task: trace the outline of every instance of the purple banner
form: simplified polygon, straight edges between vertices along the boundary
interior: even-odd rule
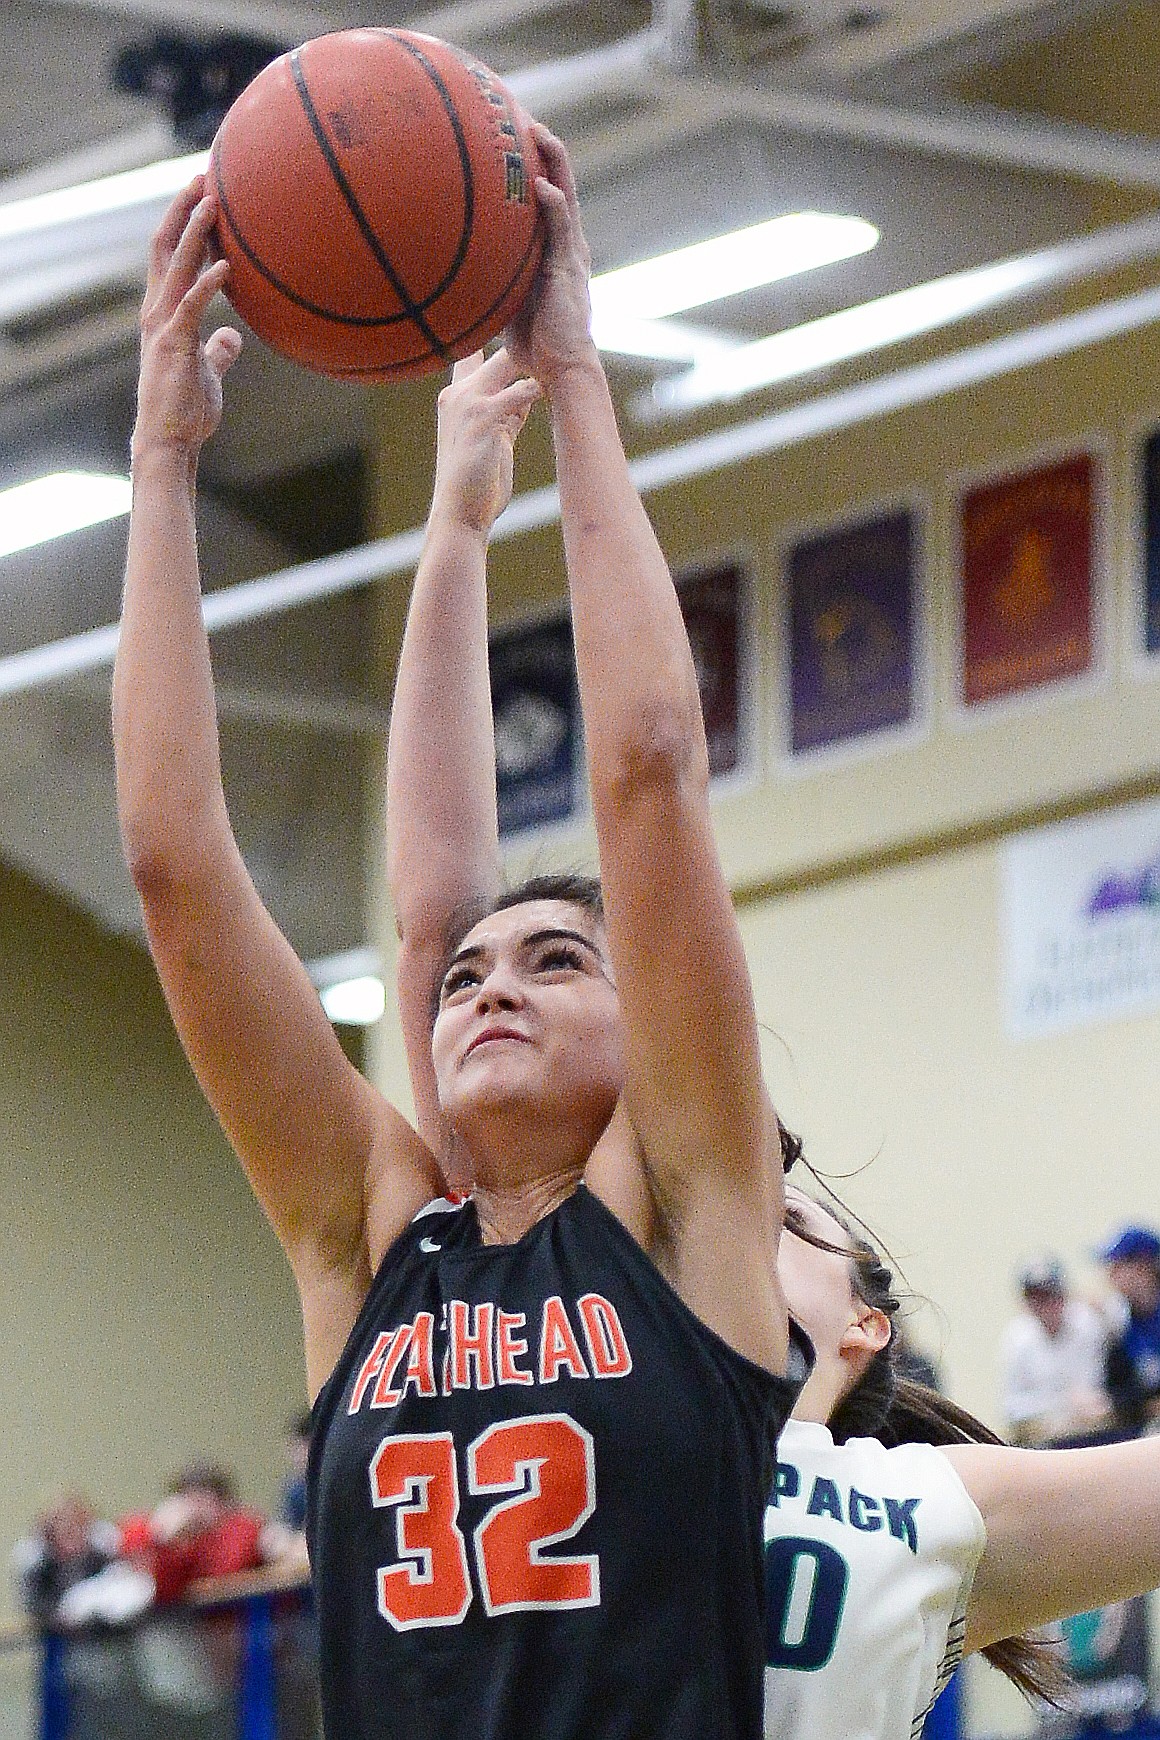
[[[794,755],[835,745],[911,721],[915,713],[917,610],[915,566],[918,542],[913,513],[898,508],[846,527],[803,539],[791,548],[786,565],[791,712],[789,745]]]

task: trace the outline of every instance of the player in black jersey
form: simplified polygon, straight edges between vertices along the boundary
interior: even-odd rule
[[[549,243],[533,315],[488,378],[514,430],[541,391],[550,404],[605,912],[548,891],[487,910],[459,939],[443,980],[432,1045],[433,1081],[454,1154],[423,1111],[427,1142],[346,1062],[303,969],[263,908],[234,843],[222,794],[210,668],[198,593],[193,507],[197,452],[220,418],[222,379],[241,343],[227,328],[200,343],[199,324],[227,268],[206,260],[214,206],[199,182],[175,203],[154,240],[146,295],[128,565],[113,705],[121,824],[156,963],[187,1054],[289,1256],[301,1293],[314,1421],[308,1523],[319,1608],[328,1740],[757,1740],[761,1730],[762,1578],[760,1526],[776,1435],[796,1391],[786,1313],[769,1254],[783,1219],[775,1118],[764,1091],[748,971],[709,823],[707,758],[695,674],[671,579],[629,477],[604,376],[589,334],[586,249],[564,148],[540,132],[549,177],[537,184]],[[456,785],[457,750],[440,737],[424,829],[433,854],[455,850],[455,835],[441,836],[441,796]],[[453,709],[460,672],[413,656]],[[465,1203],[443,1200],[445,1162],[472,1184]]]

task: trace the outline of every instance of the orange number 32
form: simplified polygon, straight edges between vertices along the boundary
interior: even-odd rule
[[[520,1610],[596,1606],[600,1600],[598,1556],[544,1557],[544,1549],[572,1538],[595,1510],[594,1450],[591,1435],[568,1415],[532,1415],[503,1422],[486,1429],[466,1448],[467,1489],[474,1495],[502,1494],[473,1533],[473,1545],[483,1605],[489,1615]],[[397,1563],[377,1570],[378,1610],[396,1630],[459,1624],[472,1601],[467,1544],[459,1523],[460,1489],[454,1441],[449,1433],[385,1438],[369,1468],[374,1506],[396,1508]]]

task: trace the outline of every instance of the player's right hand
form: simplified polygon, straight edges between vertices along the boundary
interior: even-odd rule
[[[542,392],[538,383],[520,372],[506,350],[500,349],[485,359],[481,351],[456,363],[450,381],[439,395],[436,475],[431,514],[432,521],[446,520],[485,535],[509,501],[513,485],[514,444],[533,404]]]

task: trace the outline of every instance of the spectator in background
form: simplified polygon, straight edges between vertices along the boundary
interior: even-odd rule
[[[306,1472],[310,1441],[311,1415],[307,1412],[297,1416],[290,1424],[288,1457],[291,1470],[282,1488],[279,1519],[285,1528],[296,1534],[304,1534],[306,1521]]]
[[[1150,1228],[1131,1225],[1120,1230],[1099,1252],[1111,1285],[1123,1303],[1123,1314],[1107,1348],[1106,1385],[1118,1424],[1124,1429],[1136,1432],[1160,1416],[1160,1236]]]
[[[306,1471],[309,1449],[311,1418],[309,1413],[302,1413],[288,1423],[286,1445],[288,1471],[281,1489],[277,1518],[267,1525],[263,1538],[267,1558],[288,1573],[298,1572],[304,1581],[310,1576],[306,1539]]]
[[[58,1623],[61,1602],[71,1589],[90,1580],[116,1559],[119,1548],[119,1535],[115,1526],[100,1519],[89,1499],[75,1494],[64,1497],[38,1520],[34,1532],[17,1543],[12,1555],[12,1568],[23,1608],[42,1626]]]
[[[119,1560],[119,1529],[100,1518],[88,1498],[68,1494],[40,1518],[33,1533],[17,1543],[11,1563],[23,1607],[41,1628],[71,1633],[62,1671],[68,1699],[70,1740],[130,1740],[138,1734],[135,1713],[131,1638],[123,1626],[142,1612],[152,1598],[152,1581]]]
[[[898,1376],[910,1382],[920,1385],[942,1394],[943,1386],[941,1374],[936,1364],[915,1342],[905,1324],[899,1321],[895,1325],[893,1345],[896,1349],[896,1367]]]
[[[1105,1322],[1093,1305],[1070,1296],[1064,1267],[1055,1255],[1045,1255],[1025,1264],[1018,1277],[1024,1307],[1005,1329],[1001,1347],[1003,1408],[1011,1441],[1024,1445],[1041,1444],[1088,1432],[1108,1415],[1108,1400],[1104,1385]]]
[[[233,1476],[219,1464],[201,1463],[188,1467],[171,1482],[167,1495],[153,1510],[122,1519],[122,1550],[129,1562],[150,1579],[157,1611],[134,1635],[135,1683],[146,1707],[145,1732],[149,1740],[232,1740],[236,1733],[236,1699],[241,1637],[235,1613],[192,1614],[180,1605],[198,1581],[258,1569],[267,1559],[264,1516],[240,1504]]]
[[[278,1740],[316,1740],[321,1733],[318,1675],[319,1638],[312,1600],[308,1594],[279,1609],[278,1694]],[[306,1411],[289,1422],[286,1443],[288,1471],[281,1490],[278,1517],[268,1532],[277,1539],[276,1562],[279,1570],[308,1585],[310,1572],[305,1529],[306,1511],[306,1471],[310,1439],[311,1415]]]
[[[154,1577],[156,1602],[161,1606],[181,1599],[191,1583],[202,1578],[219,1577],[257,1568],[270,1556],[264,1534],[267,1522],[259,1512],[240,1505],[233,1477],[220,1464],[194,1464],[175,1478],[166,1497],[151,1513],[125,1518],[121,1524],[123,1554]]]

